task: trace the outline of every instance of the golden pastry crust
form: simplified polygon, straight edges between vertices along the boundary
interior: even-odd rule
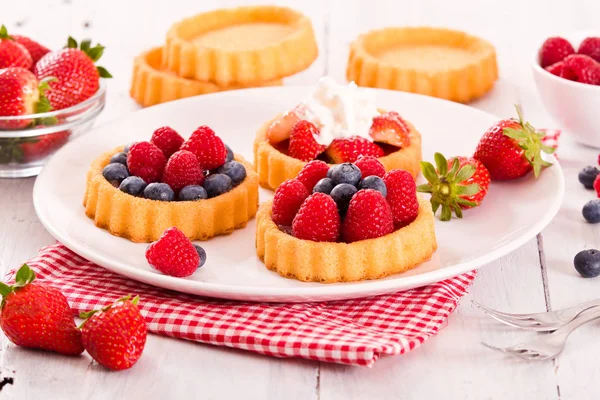
[[[251,87],[274,86],[278,86],[282,85],[282,80],[277,80],[258,82],[252,86],[242,85],[237,85],[221,86],[211,82],[205,82],[189,79],[179,77],[171,72],[165,71],[162,65],[164,47],[156,47],[141,54],[135,58],[132,81],[130,91],[131,97],[139,104],[145,107],[183,98],[199,95]]]
[[[255,216],[258,206],[258,177],[251,165],[238,155],[234,158],[245,166],[247,173],[245,180],[229,192],[214,198],[198,201],[164,202],[135,197],[121,191],[109,183],[102,175],[102,170],[109,162],[111,156],[123,150],[123,146],[99,156],[92,164],[88,172],[86,190],[83,203],[87,216],[95,221],[96,226],[107,230],[113,235],[123,237],[135,242],[151,242],[157,240],[167,228],[176,227],[192,240],[206,240],[217,235],[230,233],[235,229],[245,227],[249,219]]]
[[[229,85],[233,83],[250,84],[278,79],[304,70],[317,58],[318,50],[311,22],[306,16],[286,7],[268,6],[252,6],[229,9],[222,9],[204,13],[183,20],[173,25],[167,34],[165,60],[166,68],[182,77],[214,82],[220,85]]]
[[[409,225],[383,237],[350,243],[317,242],[298,239],[280,230],[272,220],[272,201],[264,203],[260,206],[257,216],[256,250],[258,256],[265,264],[268,269],[278,272],[282,276],[303,281],[312,281],[325,283],[346,282],[382,278],[386,276],[403,272],[413,268],[430,258],[437,248],[434,226],[434,217],[429,200],[419,199],[419,216]]]
[[[275,190],[280,184],[289,179],[295,178],[306,163],[283,153],[274,147],[269,141],[267,135],[267,130],[270,125],[277,117],[265,123],[258,131],[254,143],[254,164],[258,173],[261,186],[265,188]],[[402,169],[408,171],[415,179],[420,172],[420,162],[422,158],[421,151],[421,135],[409,121],[404,120],[410,129],[410,136],[411,142],[410,146],[395,151],[379,159],[387,171],[394,169]]]
[[[407,28],[391,27],[372,31],[360,36],[351,44],[347,70],[347,80],[356,82],[360,86],[373,87],[418,93],[459,102],[468,102],[483,95],[491,89],[498,76],[498,72],[495,49],[489,42],[459,31],[426,27],[418,28]]]

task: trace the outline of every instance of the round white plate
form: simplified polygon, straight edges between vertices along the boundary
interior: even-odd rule
[[[466,212],[462,220],[454,219],[450,222],[435,221],[439,248],[431,260],[406,273],[378,280],[335,284],[307,283],[284,278],[266,269],[255,254],[255,222],[251,221],[245,229],[201,243],[208,255],[206,264],[191,277],[183,279],[163,275],[148,265],[144,256],[147,244],[138,244],[110,235],[107,231],[97,228],[86,216],[82,205],[86,173],[90,164],[99,154],[118,145],[138,140],[149,140],[154,129],[164,125],[172,126],[186,137],[199,125],[207,124],[237,152],[252,160],[252,145],[255,133],[262,123],[276,114],[295,105],[312,91],[311,87],[279,87],[234,91],[180,100],[133,113],[117,121],[97,128],[67,145],[52,158],[37,179],[33,193],[35,209],[42,223],[54,237],[78,254],[114,272],[160,287],[193,294],[238,300],[295,302],[345,299],[400,291],[436,282],[480,267],[519,247],[539,233],[551,220],[559,209],[564,191],[563,173],[558,163],[544,171],[536,181],[532,176],[517,181],[493,184],[482,206]],[[432,160],[434,151],[441,151],[447,156],[472,154],[479,139],[488,127],[498,121],[498,117],[459,104],[407,93],[376,90],[378,107],[395,110],[414,123],[423,135],[423,155],[425,160]],[[261,189],[261,202],[272,196],[272,192]]]

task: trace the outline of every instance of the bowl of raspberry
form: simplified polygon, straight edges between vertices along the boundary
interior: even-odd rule
[[[600,84],[600,31],[595,32],[579,32],[558,36],[551,37],[545,40],[536,51],[532,65],[535,82],[544,106],[560,127],[566,131],[577,141],[585,145],[600,148]]]
[[[51,156],[71,139],[88,130],[105,106],[106,86],[103,78],[111,77],[105,68],[95,65],[105,49],[100,45],[92,46],[90,39],[79,43],[70,37],[65,48],[54,51],[27,37],[9,34],[3,25],[0,29],[0,178],[19,178],[37,175]]]

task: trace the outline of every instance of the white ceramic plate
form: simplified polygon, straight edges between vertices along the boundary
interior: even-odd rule
[[[464,219],[447,222],[435,221],[439,248],[431,260],[409,272],[379,280],[336,284],[306,283],[282,277],[266,269],[255,254],[255,224],[252,220],[245,229],[201,243],[208,253],[207,264],[188,279],[174,278],[157,272],[147,264],[144,255],[147,244],[138,244],[116,237],[97,227],[85,216],[82,204],[86,172],[91,162],[101,153],[118,145],[138,140],[148,140],[156,127],[170,125],[187,137],[198,125],[210,125],[225,142],[252,161],[252,145],[255,132],[263,122],[278,113],[295,105],[312,90],[308,87],[279,87],[235,91],[181,100],[146,109],[109,124],[97,128],[65,146],[51,159],[38,178],[34,190],[34,205],[40,220],[53,236],[75,252],[112,271],[160,287],[200,295],[239,300],[299,302],[353,298],[404,290],[436,282],[480,267],[519,247],[539,233],[551,220],[559,209],[564,191],[563,172],[558,164],[544,171],[537,181],[530,176],[517,181],[492,185],[483,205],[465,213]],[[471,154],[483,132],[500,118],[466,106],[433,98],[398,92],[376,90],[378,107],[397,110],[422,132],[424,160],[432,160],[434,151],[442,151],[446,156]],[[272,196],[271,192],[261,189],[261,201]]]

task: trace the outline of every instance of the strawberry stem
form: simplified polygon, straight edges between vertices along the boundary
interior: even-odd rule
[[[76,41],[73,37],[69,36],[65,48],[71,48],[78,49],[85,53],[89,57],[91,58],[94,63],[100,59],[103,54],[105,47],[99,44],[93,47],[91,46],[92,42],[91,39],[86,39],[82,40],[80,44]],[[101,66],[97,66],[97,70],[101,78],[112,78],[112,76],[107,69]]]
[[[10,294],[34,281],[36,276],[35,272],[26,264],[23,264],[17,272],[15,279],[15,283],[11,286],[4,283],[0,282],[0,294],[3,298],[2,303],[2,307],[4,304],[5,298]]]
[[[5,25],[2,25],[0,28],[0,39],[9,40],[14,40],[14,38],[9,35],[8,32],[8,31]]]

